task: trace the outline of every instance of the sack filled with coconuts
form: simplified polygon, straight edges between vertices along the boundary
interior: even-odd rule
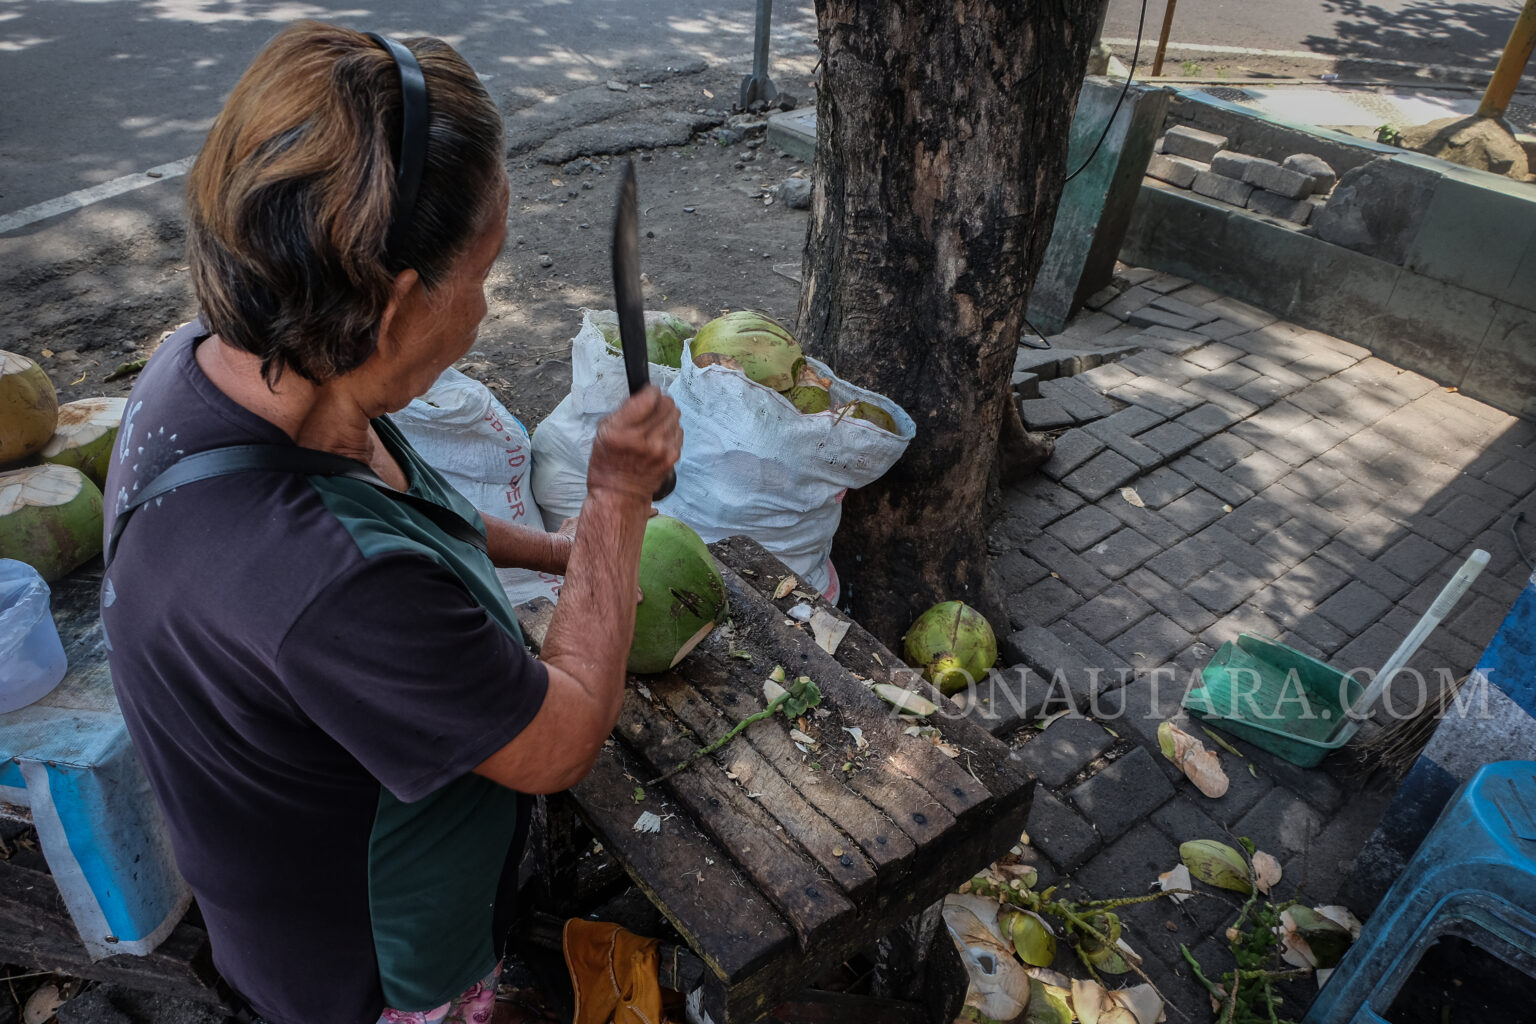
[[[878,479],[903,453],[916,431],[912,419],[893,401],[839,379],[826,365],[806,356],[790,332],[764,314],[741,310],[709,322],[685,345],[680,369],[668,392],[680,409],[684,440],[674,493],[657,505],[661,511],[692,526],[707,543],[740,533],[752,537],[787,565],[809,588],[837,599],[829,554],[846,492]]]
[[[571,343],[572,383],[569,395],[535,428],[532,440],[533,466],[530,479],[533,495],[548,529],[556,530],[564,519],[578,515],[586,494],[586,470],[599,421],[622,404],[629,394],[615,311],[583,309],[581,327]],[[677,374],[684,340],[694,332],[689,322],[666,312],[649,311],[645,313],[650,382],[666,393]]]

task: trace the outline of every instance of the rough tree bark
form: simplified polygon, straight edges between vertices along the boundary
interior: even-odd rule
[[[849,495],[833,556],[857,617],[881,639],[893,644],[920,610],[939,600],[966,599],[1001,627],[1000,602],[988,584],[983,509],[999,470],[1000,445],[1014,453],[1024,432],[1010,394],[1010,375],[1031,284],[1044,255],[1063,181],[1070,121],[1096,29],[1098,0],[953,0],[945,4],[904,0],[816,0],[823,65],[818,92],[815,182],[797,326],[804,346],[848,379],[901,403],[917,423],[917,435],[904,458],[879,482]]]

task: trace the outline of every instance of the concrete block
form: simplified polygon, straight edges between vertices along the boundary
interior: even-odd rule
[[[1256,213],[1277,218],[1299,225],[1305,225],[1313,214],[1314,205],[1305,200],[1292,200],[1263,189],[1257,189],[1248,198],[1248,208]]]
[[[1147,819],[1159,807],[1174,795],[1173,787],[1145,748],[1137,747],[1097,775],[1073,788],[1068,797],[1094,824],[1107,842],[1117,839],[1132,826]]]
[[[1243,180],[1265,190],[1292,200],[1299,200],[1312,193],[1311,177],[1304,173],[1265,161],[1256,161],[1244,166]]]
[[[1325,194],[1332,189],[1337,179],[1334,169],[1322,158],[1309,153],[1297,153],[1285,158],[1282,166],[1308,175],[1312,183],[1312,192]]]
[[[1270,161],[1238,152],[1225,150],[1215,154],[1210,163],[1210,169],[1216,173],[1243,181],[1246,169],[1252,163],[1274,163]]]
[[[808,163],[814,161],[816,138],[816,109],[812,107],[770,115],[767,122],[766,143],[768,147],[782,150]]]
[[[1191,188],[1196,193],[1235,206],[1244,206],[1255,187],[1245,182],[1209,171],[1198,174]]]
[[[1208,163],[1214,158],[1217,153],[1227,148],[1228,139],[1224,136],[1180,125],[1176,125],[1163,134],[1163,150],[1165,154],[1181,156]]]
[[[1408,248],[1404,265],[1417,273],[1513,303],[1533,305],[1536,272],[1536,195],[1513,194],[1447,176],[1439,180],[1416,234]]]
[[[1197,174],[1209,168],[1204,164],[1184,157],[1161,154],[1154,154],[1149,161],[1147,175],[1181,188],[1189,188]]]
[[[1077,419],[1059,403],[1050,398],[1024,400],[1019,403],[1021,416],[1028,429],[1038,431],[1073,425]]]
[[[1038,374],[1022,371],[1016,371],[1011,375],[1010,386],[1016,397],[1020,399],[1034,399],[1039,397],[1040,378]]]
[[[1100,846],[1100,840],[1093,827],[1083,817],[1054,795],[1036,788],[1026,826],[1032,845],[1040,849],[1058,870],[1068,873],[1081,865]]]
[[[1046,732],[1040,733],[1017,748],[1016,755],[1028,771],[1048,787],[1055,789],[1065,784],[1113,746],[1116,741],[1104,729],[1080,715],[1074,714],[1054,721]]]

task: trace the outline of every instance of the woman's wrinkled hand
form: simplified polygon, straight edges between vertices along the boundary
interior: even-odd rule
[[[610,491],[642,499],[648,503],[680,456],[683,437],[676,405],[654,386],[648,386],[629,398],[615,411],[599,423],[588,468],[587,484],[589,493]]]

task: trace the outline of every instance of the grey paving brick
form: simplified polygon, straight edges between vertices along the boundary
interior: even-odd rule
[[[1040,398],[1039,391],[1040,378],[1038,374],[1021,371],[1016,371],[1010,379],[1010,387],[1017,399],[1024,400],[1030,400]]]
[[[1145,350],[1121,361],[1122,366],[1142,376],[1177,385],[1191,378],[1191,370],[1199,370],[1178,357],[1157,350]]]
[[[1255,542],[1268,534],[1290,518],[1288,509],[1261,498],[1253,498],[1236,507],[1233,512],[1225,516],[1222,521],[1223,528],[1248,542]]]
[[[1241,371],[1252,372],[1237,364],[1230,364],[1208,374],[1203,378],[1191,380],[1183,386],[1183,390],[1197,399],[1217,405],[1234,413],[1241,419],[1257,413],[1262,407],[1237,393],[1242,385],[1231,386],[1219,383],[1214,383],[1209,379],[1216,374],[1226,375],[1229,370],[1236,374]]]
[[[1353,401],[1359,394],[1360,390],[1341,380],[1330,379],[1319,381],[1293,394],[1288,401],[1299,408],[1315,416],[1336,421],[1341,418],[1357,422],[1366,422],[1353,406]]]
[[[1288,431],[1286,438],[1289,442],[1297,445],[1314,457],[1334,447],[1349,436],[1349,432],[1334,424],[1319,418],[1314,418]]]
[[[1158,452],[1166,459],[1176,458],[1203,440],[1205,435],[1177,421],[1170,421],[1154,428],[1139,436],[1137,440]]]
[[[1333,349],[1317,347],[1312,352],[1288,365],[1289,369],[1316,379],[1336,374],[1357,362],[1359,358]],[[1315,337],[1316,332],[1311,332],[1305,337],[1309,342]]]
[[[1226,474],[1192,456],[1186,456],[1173,462],[1171,467],[1187,476],[1195,484],[1213,494],[1227,504],[1237,507],[1252,498],[1255,492]],[[1203,446],[1197,446],[1196,451]]]
[[[1411,583],[1417,583],[1431,573],[1436,572],[1448,579],[1454,568],[1450,552],[1415,534],[1408,534],[1376,559],[1376,563]]]
[[[1048,682],[1026,666],[1013,666],[990,672],[984,679],[976,681],[969,691],[956,696],[965,698],[964,712],[967,717],[996,736],[1006,736],[1038,718],[1049,690]]]
[[[1044,398],[1055,399],[1080,422],[1105,417],[1116,411],[1117,407],[1092,387],[1074,377],[1066,377],[1041,383],[1041,393]]]
[[[1208,164],[1217,152],[1226,149],[1227,137],[1186,126],[1177,125],[1172,127],[1162,136],[1163,152],[1172,155],[1179,155]]]
[[[1074,694],[1086,694],[1090,702],[1097,695],[1119,688],[1134,678],[1131,667],[1116,654],[1071,623],[1064,619],[1052,625],[1051,629],[1066,649],[1083,667],[1077,670],[1082,676],[1081,680],[1074,678],[1072,684]]]
[[[1285,434],[1271,433],[1249,439],[1261,449],[1293,467],[1302,465],[1314,456],[1313,452],[1292,441]]]
[[[1197,578],[1188,585],[1187,592],[1191,597],[1216,614],[1225,615],[1241,604],[1263,585],[1264,581],[1231,562],[1223,562]]]
[[[1212,808],[1209,798],[1177,792],[1175,797],[1154,812],[1150,819],[1153,825],[1175,845],[1202,839],[1228,841],[1224,830],[1211,813]],[[1186,721],[1178,726],[1188,732],[1192,727],[1208,748],[1216,746],[1194,725]]]
[[[1209,339],[1194,330],[1182,330],[1156,325],[1144,327],[1131,343],[1152,347],[1174,356],[1181,356],[1209,343]]]
[[[1350,634],[1358,634],[1380,618],[1391,606],[1391,601],[1361,581],[1354,580],[1317,607],[1318,614]]]
[[[1222,150],[1212,155],[1210,159],[1210,169],[1216,173],[1239,180],[1243,180],[1245,168],[1251,163],[1258,162],[1271,162],[1258,157],[1231,150]]]
[[[1103,643],[1118,635],[1147,615],[1151,613],[1151,607],[1124,586],[1116,585],[1106,590],[1072,611],[1068,616],[1068,620],[1098,642]],[[1123,658],[1123,653],[1114,651]]]
[[[1095,501],[1112,491],[1130,482],[1140,471],[1135,464],[1113,451],[1105,451],[1095,456],[1080,468],[1063,478],[1063,482],[1090,501]]]
[[[1126,323],[1140,327],[1163,326],[1184,330],[1191,330],[1199,325],[1202,321],[1163,310],[1152,305],[1147,305],[1126,315]]]
[[[1100,839],[1094,829],[1082,816],[1053,794],[1038,788],[1034,792],[1030,813],[1026,820],[1026,830],[1030,838],[1031,845],[1041,850],[1059,871],[1070,874],[1100,847]]]
[[[1029,429],[1038,431],[1073,425],[1078,420],[1058,402],[1048,398],[1020,400],[1019,406],[1022,419]]]
[[[1149,470],[1161,465],[1165,457],[1159,452],[1111,426],[1114,416],[1107,419],[1088,424],[1085,428],[1112,450],[1135,464],[1139,470]]]
[[[1114,899],[1140,897],[1146,894],[1150,883],[1160,874],[1179,862],[1177,847],[1155,828],[1137,828],[1118,841],[1111,843],[1075,872],[1074,880],[1085,887],[1098,899]],[[1137,946],[1137,952],[1145,955],[1141,946]]]
[[[1245,353],[1241,350],[1218,342],[1213,342],[1202,346],[1185,357],[1189,361],[1208,370],[1215,370],[1238,359]]]
[[[1215,653],[1226,642],[1235,642],[1242,633],[1276,639],[1285,632],[1284,628],[1272,618],[1259,609],[1245,605],[1226,614],[1201,634],[1200,640]]]
[[[1162,546],[1128,526],[1095,544],[1082,554],[1110,579],[1117,579],[1139,566],[1149,558],[1162,550]]]
[[[1089,309],[1098,310],[1106,303],[1120,294],[1121,289],[1111,284],[1100,289],[1084,301],[1083,305]]]
[[[1174,422],[1194,431],[1203,438],[1208,438],[1223,431],[1242,419],[1237,413],[1214,403],[1207,402],[1178,417]]]
[[[1158,272],[1155,276],[1142,283],[1146,286],[1161,295],[1166,295],[1190,285],[1189,279],[1167,272]]]
[[[1213,437],[1192,449],[1191,455],[1203,461],[1218,470],[1224,470],[1229,468],[1242,458],[1256,450],[1252,444],[1230,432]]]
[[[1169,618],[1193,637],[1208,628],[1215,620],[1215,615],[1185,594],[1182,590],[1163,579],[1155,573],[1144,567],[1129,574],[1123,582],[1127,588],[1147,602],[1159,613]]]
[[[1109,496],[1101,502],[1099,506],[1114,515],[1123,523],[1154,542],[1163,550],[1176,544],[1186,536],[1185,531],[1164,519],[1154,509],[1132,505],[1117,494]]]
[[[1081,596],[1090,597],[1098,593],[1108,586],[1109,582],[1097,569],[1058,540],[1048,535],[1041,535],[1028,542],[1024,548],[1024,553],[1036,559]]]
[[[1291,393],[1294,388],[1271,377],[1262,375],[1235,390],[1237,397],[1262,408]]]
[[[1293,518],[1279,525],[1258,541],[1260,548],[1286,567],[1299,563],[1326,545],[1330,538],[1309,522],[1298,518]]]
[[[1141,391],[1162,400],[1165,406],[1176,406],[1181,410],[1186,410],[1200,403],[1199,397],[1183,390],[1171,383],[1156,377],[1143,375],[1129,382],[1126,387]],[[1163,411],[1144,400],[1132,403],[1146,405],[1156,411]],[[1174,368],[1169,368],[1168,372],[1174,372]],[[1170,412],[1164,415],[1177,415]]]
[[[1215,341],[1221,341],[1246,332],[1247,328],[1228,319],[1219,318],[1194,329],[1200,334]]]
[[[1284,167],[1269,161],[1248,163],[1243,170],[1243,180],[1284,198],[1292,200],[1299,200],[1313,192],[1311,178],[1299,171]]]
[[[1058,521],[1047,528],[1047,532],[1060,540],[1073,550],[1079,552],[1121,528],[1121,523],[1117,518],[1096,506],[1085,507]]]
[[[1073,626],[1064,621],[1053,624],[1050,629],[1029,627],[1011,633],[1000,646],[1000,653],[1011,663],[1028,667],[1049,685],[1047,697],[1050,710],[1058,710],[1058,704],[1068,700],[1075,709],[1088,707],[1095,694],[1119,689],[1130,677],[1130,668],[1121,659]]]
[[[1198,576],[1218,565],[1222,560],[1221,553],[1207,541],[1195,536],[1187,539],[1148,560],[1147,567],[1174,587],[1183,587]]]
[[[1362,582],[1388,599],[1394,601],[1409,593],[1411,585],[1391,571],[1376,563],[1347,544],[1336,538],[1319,549],[1319,555],[1346,571],[1351,578]]]
[[[1316,500],[1326,493],[1349,482],[1344,474],[1314,459],[1278,480],[1279,485],[1308,500]]]
[[[1016,748],[1016,755],[1030,773],[1053,790],[1062,786],[1116,744],[1115,739],[1100,726],[1077,714],[1072,714],[1055,721],[1045,730]]]
[[[1137,375],[1122,367],[1118,362],[1106,363],[1078,374],[1074,378],[1094,388],[1102,394],[1119,385],[1133,379]]]
[[[1294,200],[1257,188],[1249,197],[1247,207],[1255,213],[1279,219],[1298,225],[1305,225],[1310,219],[1314,206],[1304,200]]]
[[[1301,852],[1313,842],[1322,830],[1323,816],[1304,799],[1280,785],[1264,795],[1250,811],[1239,820],[1233,831],[1237,835],[1251,839],[1258,849],[1282,858]]]
[[[1003,588],[1005,593],[1011,593],[1033,584],[1047,577],[1050,573],[1043,566],[1017,549],[1009,549],[993,559],[992,568]]]
[[[1053,480],[1059,480],[1079,467],[1104,449],[1105,443],[1092,433],[1082,428],[1074,428],[1066,431],[1057,438],[1051,457],[1042,467],[1042,471]]]
[[[1220,298],[1220,294],[1207,287],[1199,284],[1186,284],[1186,285],[1170,293],[1187,302],[1204,307],[1207,304]]]
[[[1108,642],[1109,649],[1128,661],[1139,671],[1167,664],[1186,649],[1195,639],[1189,631],[1165,615],[1155,612]]]
[[[1122,320],[1132,312],[1141,308],[1151,302],[1159,294],[1141,285],[1126,290],[1119,296],[1107,303],[1101,308],[1103,312]]]
[[[1234,563],[1258,577],[1268,579],[1283,571],[1284,567],[1258,546],[1263,542],[1251,543],[1231,533],[1218,521],[1197,533],[1194,538],[1204,542],[1220,554],[1223,559]]]
[[[1055,620],[1081,603],[1084,599],[1065,584],[1056,578],[1048,578],[1006,597],[1005,602],[1010,626],[1016,630],[1035,625],[1045,625]]]
[[[1459,494],[1432,517],[1446,527],[1455,531],[1465,538],[1481,532],[1498,517],[1500,510],[1496,508],[1490,508],[1487,503],[1465,494]]]
[[[1234,433],[1256,443],[1263,437],[1274,435],[1285,435],[1313,419],[1311,415],[1288,401],[1279,401],[1251,417],[1233,429]]]
[[[1146,506],[1152,509],[1159,509],[1191,490],[1194,486],[1188,478],[1170,468],[1165,467],[1154,470],[1135,481],[1135,490]]]
[[[1007,517],[1026,527],[1042,528],[1083,505],[1083,499],[1073,492],[1042,476],[1031,476],[1007,489],[1003,495]]]
[[[1181,188],[1189,188],[1197,174],[1205,169],[1205,165],[1188,158],[1169,154],[1155,153],[1150,157],[1146,174]]]
[[[1254,491],[1262,491],[1292,471],[1292,466],[1266,451],[1257,451],[1244,457],[1226,471],[1228,476]]]
[[[1182,718],[1181,699],[1190,685],[1192,676],[1173,667],[1164,667],[1136,678],[1118,689],[1101,694],[1090,710],[1093,717],[1123,735],[1127,735],[1153,750],[1157,749],[1157,730],[1162,721]]]
[[[1226,514],[1225,502],[1206,491],[1196,489],[1166,506],[1160,512],[1165,518],[1190,533],[1195,533]]]
[[[1303,522],[1326,537],[1330,537],[1339,533],[1348,526],[1348,521],[1312,500],[1299,496],[1287,497],[1283,503],[1295,513],[1295,519]],[[1275,491],[1291,495],[1296,493],[1277,484],[1266,490],[1265,494]]]
[[[1350,636],[1315,613],[1305,613],[1295,617],[1291,632],[1305,640],[1323,656],[1319,660],[1325,660],[1350,640]],[[1288,636],[1285,642],[1293,643],[1294,637]]]
[[[1160,806],[1173,796],[1173,788],[1161,771],[1157,769],[1145,747],[1136,747],[1095,776],[1079,784],[1069,791],[1069,799],[1096,827],[1107,842],[1117,839],[1132,826],[1144,821]]]
[[[1105,426],[1119,431],[1130,436],[1135,436],[1165,421],[1166,417],[1148,408],[1134,405],[1121,410],[1099,422]]]
[[[1165,294],[1152,301],[1151,307],[1169,312],[1192,321],[1195,326],[1209,322],[1217,318],[1215,313],[1176,297]]]
[[[1256,307],[1231,298],[1224,297],[1206,305],[1208,309],[1215,311],[1221,317],[1241,325],[1250,331],[1275,322],[1279,319],[1275,315]]]
[[[1301,561],[1276,578],[1271,585],[1274,590],[1293,598],[1306,607],[1313,607],[1342,588],[1351,578],[1350,574],[1320,554],[1314,554]]]
[[[1201,171],[1196,177],[1190,188],[1197,194],[1239,207],[1244,207],[1255,186],[1211,171]]]

